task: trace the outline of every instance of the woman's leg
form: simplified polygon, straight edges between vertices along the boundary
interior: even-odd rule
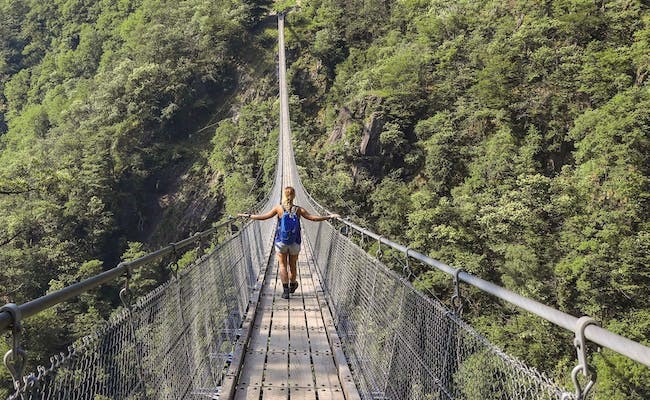
[[[297,262],[299,255],[297,254],[295,255],[289,255],[290,272],[291,272],[289,277],[291,282],[293,283],[297,281]]]
[[[284,284],[288,284],[289,282],[289,278],[287,268],[287,260],[289,256],[288,253],[282,253],[278,252],[277,255],[279,263],[280,269],[279,274],[280,272],[280,278],[282,283]]]

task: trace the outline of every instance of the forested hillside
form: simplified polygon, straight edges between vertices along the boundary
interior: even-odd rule
[[[292,114],[300,165],[304,165],[309,190],[321,202],[391,238],[445,262],[576,315],[592,315],[608,329],[644,343],[650,344],[650,227],[648,216],[650,153],[650,96],[648,85],[650,66],[650,13],[643,1],[448,1],[426,0],[392,1],[352,1],[326,0],[305,2],[288,19],[293,100]],[[470,291],[466,315],[473,325],[509,352],[566,381],[575,359],[571,336],[533,316],[496,304],[493,300]],[[598,369],[597,399],[650,399],[650,371],[606,350],[592,358]],[[448,300],[451,279],[420,268],[417,284]]]
[[[303,2],[288,15],[287,36],[292,98],[291,114],[297,160],[308,190],[323,204],[384,235],[449,264],[576,315],[590,314],[609,330],[650,345],[650,224],[647,217],[650,188],[650,14],[644,1],[558,0],[554,1],[316,0]],[[0,301],[21,303],[89,276],[246,209],[262,196],[272,179],[277,133],[275,18],[268,18],[271,0],[0,0]],[[465,288],[466,318],[493,342],[571,387],[568,373],[576,363],[571,334]],[[117,283],[31,318],[25,324],[30,369],[66,344],[104,322],[118,305]],[[592,356],[598,370],[597,399],[650,399],[650,371],[607,350]],[[448,300],[451,286],[449,278],[416,266],[416,285]],[[153,265],[136,275],[134,291],[140,295],[168,277],[165,265]],[[7,370],[0,367],[0,398],[10,382]],[[297,2],[284,0],[275,6],[280,9]],[[6,352],[7,342],[0,341],[0,354]]]
[[[275,163],[277,134],[275,64],[276,31],[274,18],[266,21],[268,1],[139,0],[107,1],[61,0],[0,0],[0,301],[22,303],[116,265],[122,259],[129,259],[211,225],[225,214],[243,210],[263,195]],[[119,304],[115,287],[108,287],[25,321],[29,371],[70,342],[105,321]],[[134,282],[139,294],[167,279],[166,265],[154,265],[140,272]],[[0,368],[0,398],[11,381],[6,368]],[[5,354],[7,342],[1,341],[0,352]]]

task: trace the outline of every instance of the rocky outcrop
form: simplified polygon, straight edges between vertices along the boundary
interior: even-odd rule
[[[367,96],[361,100],[353,102],[348,106],[341,107],[337,120],[327,140],[327,144],[332,144],[342,139],[349,126],[356,121],[361,122],[363,126],[361,139],[359,149],[360,155],[373,156],[377,154],[379,149],[379,136],[385,122],[383,117],[383,113],[380,109],[383,99],[376,96]]]
[[[342,139],[344,134],[354,119],[353,114],[347,107],[343,107],[339,113],[337,120],[337,122],[331,132],[327,140],[327,144],[329,145],[333,144]]]
[[[359,149],[361,154],[369,156],[376,155],[379,149],[379,136],[383,127],[384,123],[382,114],[379,112],[373,112],[368,121],[364,123],[363,134]]]

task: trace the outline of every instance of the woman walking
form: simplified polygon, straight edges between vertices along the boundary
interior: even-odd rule
[[[284,187],[281,204],[275,206],[272,210],[265,214],[256,215],[246,214],[237,214],[241,217],[247,217],[256,220],[265,220],[277,215],[278,221],[278,226],[276,230],[275,245],[280,266],[280,276],[283,286],[283,291],[282,298],[287,299],[290,297],[290,293],[294,293],[298,287],[297,276],[297,261],[301,246],[301,240],[300,217],[313,221],[318,222],[341,217],[337,214],[331,214],[327,216],[317,216],[309,214],[304,208],[294,205],[295,191],[293,187]],[[290,266],[290,274],[288,273],[287,264]]]

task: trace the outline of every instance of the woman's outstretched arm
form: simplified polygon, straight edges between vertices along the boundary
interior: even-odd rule
[[[245,217],[256,220],[265,220],[271,218],[276,215],[277,215],[278,211],[277,210],[277,206],[267,213],[263,214],[248,214],[242,213],[236,214],[240,217]]]
[[[322,216],[312,215],[308,213],[305,209],[301,207],[298,212],[301,216],[309,220],[318,222],[340,217],[340,215],[338,214],[331,214],[327,216]]]

